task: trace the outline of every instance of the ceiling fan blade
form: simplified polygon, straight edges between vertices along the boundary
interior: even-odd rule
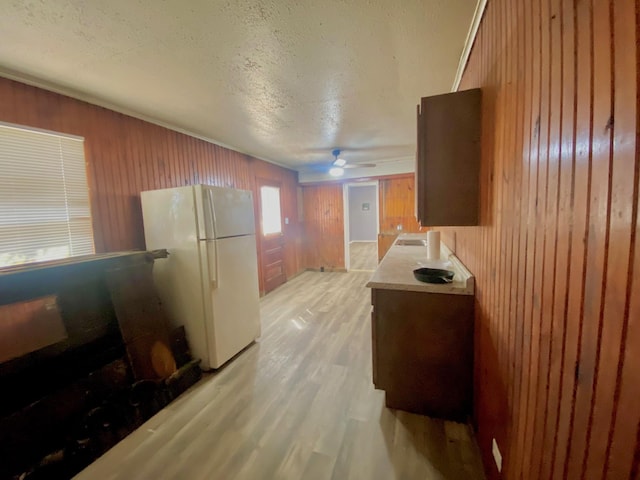
[[[370,163],[353,163],[351,164],[347,163],[347,164],[342,167],[342,168],[346,169],[363,168],[371,168],[376,167],[376,164]]]
[[[314,163],[312,164],[307,164],[300,167],[299,168],[300,170],[308,172],[315,172],[320,173],[328,171],[328,169],[332,167],[332,164],[324,163]]]

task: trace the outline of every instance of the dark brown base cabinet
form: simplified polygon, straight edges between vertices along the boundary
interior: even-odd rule
[[[372,325],[373,381],[376,388],[385,391],[387,407],[439,418],[465,422],[471,414],[472,400],[474,295],[439,294],[398,290],[372,289]]]

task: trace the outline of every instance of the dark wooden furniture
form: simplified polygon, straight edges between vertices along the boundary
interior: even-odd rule
[[[422,98],[417,110],[417,122],[416,203],[418,220],[422,226],[462,226],[479,224],[479,185],[481,125],[481,89],[469,90]]]
[[[167,253],[159,252],[128,252],[94,255],[0,269],[0,332],[4,337],[0,345],[7,345],[7,339],[17,344],[0,358],[0,439],[0,478],[70,478],[198,380],[201,374],[197,361],[191,361],[183,328],[171,333],[152,281],[153,261]],[[39,341],[23,341],[22,337],[28,337]]]
[[[378,289],[372,289],[372,329],[373,381],[376,388],[385,390],[387,407],[435,417],[465,422],[471,413],[472,403],[473,329],[474,297],[470,295],[460,295]]]

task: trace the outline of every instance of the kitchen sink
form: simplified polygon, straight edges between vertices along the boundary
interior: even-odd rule
[[[427,241],[423,239],[398,239],[395,244],[399,246],[421,246],[426,247],[427,245]]]

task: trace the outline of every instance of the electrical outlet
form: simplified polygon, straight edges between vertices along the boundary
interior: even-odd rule
[[[495,438],[493,438],[492,443],[492,452],[498,471],[501,472],[502,468],[502,456]]]

